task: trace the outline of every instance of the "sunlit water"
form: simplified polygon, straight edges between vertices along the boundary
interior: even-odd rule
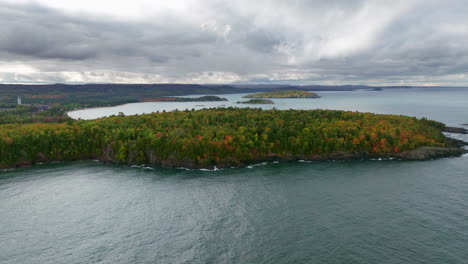
[[[0,263],[468,263],[468,155],[460,157],[420,162],[390,161],[374,161],[291,163],[273,163],[249,168],[212,171],[152,168],[137,168],[88,162],[58,163],[0,172]],[[318,99],[292,99],[276,100],[276,108],[329,108],[424,116],[453,125],[468,123],[468,90],[450,89],[445,91],[427,90],[401,90],[378,92],[337,92],[319,93],[325,97]],[[123,111],[127,114],[169,109],[171,104],[146,103],[121,106],[112,111]],[[109,109],[82,110],[88,118],[111,113]],[[240,95],[223,95],[230,99],[239,100]],[[466,136],[457,135],[462,139],[468,140]]]

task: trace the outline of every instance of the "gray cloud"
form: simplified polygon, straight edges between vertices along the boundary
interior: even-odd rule
[[[260,0],[250,4],[247,0],[231,1],[200,1],[193,6],[193,14],[186,16],[173,12],[137,20],[85,13],[71,13],[37,4],[0,4],[0,82],[223,82],[277,82],[306,83],[433,84],[457,84],[468,85],[468,25],[465,20],[468,9],[462,0],[432,1],[413,0],[405,1],[343,1],[272,1]]]

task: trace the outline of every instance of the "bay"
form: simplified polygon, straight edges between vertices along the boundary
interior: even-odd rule
[[[265,109],[275,108],[280,109],[324,109],[343,110],[415,116],[420,118],[424,117],[444,122],[448,125],[458,126],[462,122],[468,123],[468,88],[447,88],[438,89],[432,88],[392,89],[380,91],[359,90],[355,91],[324,91],[316,92],[323,98],[313,99],[306,98],[296,99],[271,99],[276,104],[272,105],[251,105],[237,104],[238,101],[246,101],[247,99],[241,98],[247,94],[220,94],[216,96],[225,98],[230,101],[210,102],[155,102],[133,103],[112,107],[95,108],[73,111],[68,113],[72,118],[93,119],[113,115],[117,115],[121,112],[128,115],[142,114],[146,113],[178,110],[211,108],[218,107],[259,107]],[[198,96],[183,96],[185,97],[199,97]]]

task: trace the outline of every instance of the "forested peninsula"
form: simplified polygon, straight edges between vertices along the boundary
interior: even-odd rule
[[[265,99],[258,98],[260,99],[252,99],[245,101],[239,101],[236,103],[241,104],[273,104],[275,103],[271,100]]]
[[[140,100],[143,102],[206,102],[225,101],[229,101],[225,98],[223,98],[216,96],[203,96],[199,97],[168,97],[150,98],[146,98]]]
[[[320,98],[320,96],[315,93],[306,91],[298,90],[282,90],[278,91],[273,91],[263,92],[252,94],[250,94],[243,97],[245,98]]]
[[[68,120],[61,123],[37,123],[21,124],[17,123],[0,125],[0,168],[10,168],[44,162],[96,159],[106,162],[136,165],[195,168],[238,167],[262,161],[323,160],[386,158],[414,159],[419,160],[447,156],[462,155],[465,151],[459,144],[449,140],[442,133],[445,125],[439,122],[402,116],[327,110],[272,110],[228,108],[219,108],[194,111],[179,111],[128,116],[116,116],[92,120]]]

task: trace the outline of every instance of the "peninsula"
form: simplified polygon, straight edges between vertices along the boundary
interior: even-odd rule
[[[0,125],[0,168],[10,168],[43,162],[97,159],[106,162],[133,165],[143,165],[170,167],[203,168],[242,167],[256,162],[267,161],[322,160],[339,160],[381,158],[394,158],[414,160],[421,160],[449,156],[459,156],[467,151],[462,148],[463,142],[450,140],[443,135],[444,124],[434,121],[402,116],[327,110],[267,110],[247,108],[220,108],[214,109],[179,111],[128,116],[115,116],[93,120],[67,120],[60,123],[15,123]]]
[[[140,100],[143,102],[202,102],[223,101],[229,101],[225,98],[223,98],[216,96],[203,96],[199,97],[166,97],[150,98],[146,98]]]
[[[236,103],[241,104],[273,104],[275,103],[271,100],[265,99],[258,98],[260,99],[252,99],[245,101],[239,101]]]
[[[321,97],[312,92],[305,91],[299,90],[283,90],[279,91],[273,91],[250,94],[243,97],[245,98],[319,98]]]

